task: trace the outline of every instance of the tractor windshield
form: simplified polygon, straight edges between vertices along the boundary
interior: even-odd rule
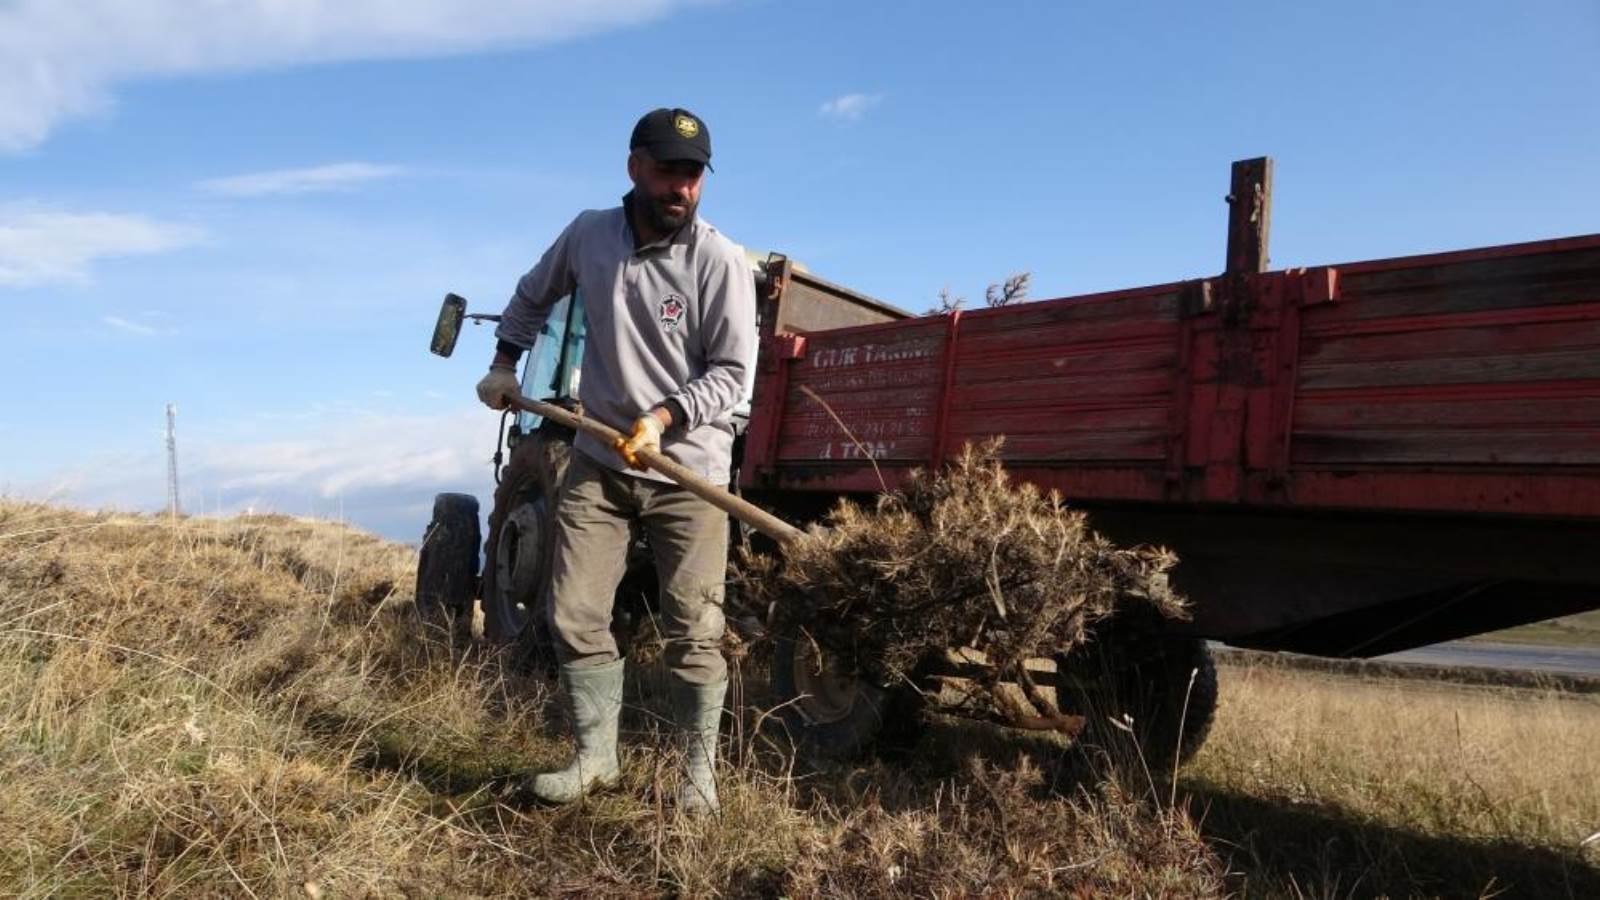
[[[550,400],[576,396],[579,383],[579,370],[586,334],[581,297],[577,292],[557,301],[539,334],[525,364],[522,385],[522,394],[533,399]],[[522,433],[526,434],[538,428],[543,417],[522,411],[517,417]]]

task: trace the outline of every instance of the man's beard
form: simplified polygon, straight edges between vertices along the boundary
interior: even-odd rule
[[[645,206],[646,215],[652,227],[659,232],[668,233],[675,231],[694,218],[697,208],[697,201],[691,201],[686,196],[676,195],[669,195],[665,197],[648,197]],[[684,207],[682,214],[674,214],[667,209],[668,203],[678,203]]]

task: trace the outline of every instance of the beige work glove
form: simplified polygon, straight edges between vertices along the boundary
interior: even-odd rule
[[[660,452],[660,442],[664,427],[658,417],[652,413],[646,413],[635,420],[630,437],[616,439],[614,447],[629,467],[642,470],[649,468],[637,455],[640,450],[648,450]]]
[[[504,410],[509,404],[509,398],[520,397],[521,387],[516,375],[514,366],[491,365],[489,371],[477,385],[477,394],[481,402],[495,410]]]

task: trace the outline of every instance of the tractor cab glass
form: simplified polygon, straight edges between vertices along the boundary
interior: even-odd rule
[[[526,361],[522,381],[523,396],[541,400],[576,399],[580,381],[580,367],[586,336],[581,294],[575,293],[556,302]],[[544,417],[520,411],[518,421],[521,434],[527,434],[538,428]]]

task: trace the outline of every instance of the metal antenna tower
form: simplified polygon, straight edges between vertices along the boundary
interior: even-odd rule
[[[176,406],[170,403],[166,405],[167,429],[168,483],[168,512],[174,518],[181,514],[176,447],[175,430]]]

